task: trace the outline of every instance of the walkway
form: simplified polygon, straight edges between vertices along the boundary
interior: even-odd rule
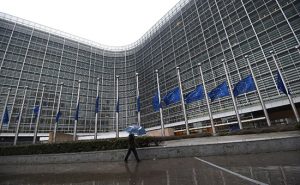
[[[39,184],[56,185],[67,185],[71,184],[84,185],[220,185],[218,184],[226,185],[248,185],[259,184],[263,185],[267,184],[278,185],[292,185],[299,184],[300,180],[300,151],[290,151],[288,152],[280,152],[240,155],[201,157],[197,156],[186,158],[179,158],[152,160],[142,160],[139,164],[132,160],[127,163],[121,162],[104,162],[82,163],[58,164],[19,165],[4,165],[0,166],[0,184],[19,185],[35,185]]]
[[[242,135],[222,136],[208,137],[196,138],[186,139],[176,140],[166,141],[162,143],[163,146],[170,147],[182,146],[201,145],[211,144],[222,143],[230,143],[248,141],[254,141],[272,139],[288,138],[293,137],[299,137],[300,135],[300,131],[289,131],[287,132],[276,132],[270,133],[254,134]]]

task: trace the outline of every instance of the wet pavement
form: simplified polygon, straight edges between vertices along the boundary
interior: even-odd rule
[[[227,156],[219,156],[195,158],[181,158],[153,160],[144,160],[139,163],[130,160],[128,163],[120,162],[102,162],[86,163],[64,164],[23,165],[0,165],[0,185],[38,185],[42,184],[47,185],[138,185],[190,185],[247,184],[267,184],[284,185],[291,184],[293,185],[300,184],[300,151],[292,151],[290,152],[283,152]]]

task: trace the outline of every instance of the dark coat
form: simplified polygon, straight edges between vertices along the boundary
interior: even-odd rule
[[[129,134],[128,141],[128,147],[131,148],[135,148],[136,147],[135,138],[134,134]]]

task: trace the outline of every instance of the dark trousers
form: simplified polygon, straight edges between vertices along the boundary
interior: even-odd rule
[[[140,161],[135,147],[132,147],[128,148],[128,151],[125,158],[125,161],[127,161],[130,154],[131,154],[131,150],[133,152],[135,157],[137,161]]]

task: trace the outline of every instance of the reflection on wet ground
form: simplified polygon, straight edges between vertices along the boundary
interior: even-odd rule
[[[0,165],[0,184],[11,185],[38,185],[42,184],[49,185],[116,185],[179,185],[192,184],[196,185],[241,184],[253,184],[253,182],[246,180],[198,160],[194,158],[179,158],[175,159],[151,160],[145,160],[139,163],[132,161],[127,163],[119,162],[112,162],[114,163],[105,162],[66,164],[27,165]],[[294,151],[292,152],[284,152],[244,155],[204,157],[200,158],[207,161],[252,179],[268,184],[299,184],[300,180],[300,151]]]

